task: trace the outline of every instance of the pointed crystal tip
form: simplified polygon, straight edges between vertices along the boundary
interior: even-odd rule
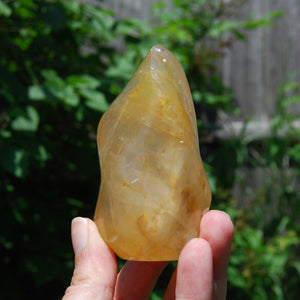
[[[162,52],[162,51],[166,50],[163,46],[159,45],[156,45],[152,47],[150,51],[153,52],[154,51],[158,52]]]

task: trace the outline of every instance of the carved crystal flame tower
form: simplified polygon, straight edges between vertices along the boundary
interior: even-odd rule
[[[146,261],[177,260],[182,247],[191,239],[199,236],[200,220],[203,212],[209,208],[211,200],[211,193],[200,155],[196,119],[193,103],[188,83],[181,65],[171,53],[160,45],[153,47],[123,91],[115,100],[101,119],[98,128],[97,138],[101,170],[101,185],[95,215],[95,221],[102,237],[118,256],[124,259]]]

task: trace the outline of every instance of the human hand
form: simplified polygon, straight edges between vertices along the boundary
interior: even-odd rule
[[[157,279],[168,262],[144,262],[128,261],[117,276],[117,262],[114,254],[101,238],[94,222],[85,218],[75,218],[72,222],[72,241],[75,254],[75,267],[71,284],[67,289],[62,300],[119,300],[124,299],[137,300],[148,299]],[[194,299],[209,300],[220,300],[226,298],[227,278],[227,271],[234,228],[229,216],[223,212],[213,210],[206,213],[202,218],[201,222],[200,237],[193,239],[186,244],[179,257],[177,268],[170,281],[163,300],[190,300]]]

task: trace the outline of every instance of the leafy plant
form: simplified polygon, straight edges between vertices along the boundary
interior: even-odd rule
[[[299,87],[292,79],[280,86],[277,110],[271,122],[271,135],[267,140],[246,141],[240,148],[242,152],[240,169],[245,171],[240,173],[240,184],[242,188],[242,196],[248,197],[247,202],[243,204],[243,210],[232,210],[231,213],[236,225],[236,230],[233,247],[231,262],[229,269],[229,292],[243,299],[267,299],[271,298],[278,299],[295,299],[297,294],[297,287],[300,281],[300,262],[298,254],[300,246],[299,225],[299,217],[300,196],[298,187],[299,179],[298,143],[300,136],[300,130],[298,125],[299,114],[290,108],[300,101]],[[251,191],[247,185],[247,178],[251,172],[258,172],[263,173],[261,187],[258,191]]]
[[[1,290],[2,297],[6,299],[19,299],[26,294],[32,298],[45,297],[45,289],[50,299],[62,293],[72,273],[72,254],[69,239],[69,225],[72,218],[80,213],[91,217],[99,183],[99,171],[95,135],[96,126],[100,116],[107,108],[110,94],[106,92],[105,72],[111,63],[110,54],[112,47],[108,46],[115,36],[113,29],[115,22],[111,12],[101,7],[75,1],[1,1],[0,9],[1,57],[0,77],[2,83],[0,89],[1,104],[0,113],[0,127],[1,131],[0,152],[1,177],[0,182],[2,227],[0,241],[3,248],[3,268],[8,282]]]

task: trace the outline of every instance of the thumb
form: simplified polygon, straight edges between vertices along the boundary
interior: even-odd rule
[[[117,265],[115,256],[99,235],[97,228],[94,222],[86,218],[76,217],[78,218],[73,219],[71,228],[72,242],[75,255],[75,267],[72,279],[71,284],[67,289],[62,300],[86,300],[91,299],[100,300],[112,300],[113,298],[115,284],[117,273]]]

